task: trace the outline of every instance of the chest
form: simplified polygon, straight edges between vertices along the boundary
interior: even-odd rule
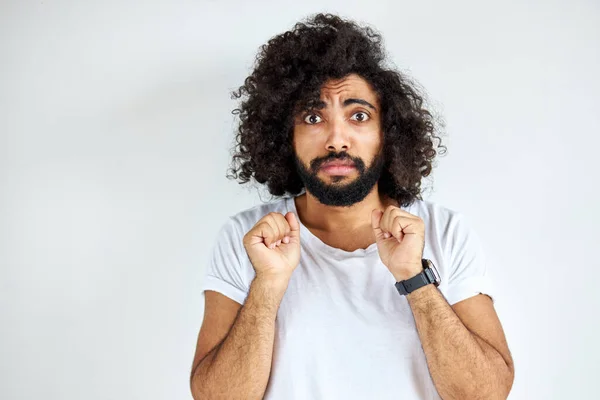
[[[372,244],[376,242],[372,229],[366,230],[339,233],[326,233],[314,230],[311,230],[311,233],[328,246],[346,251],[347,252],[352,252],[358,249],[366,249]]]
[[[407,398],[434,398],[425,393],[430,393],[433,387],[428,378],[427,365],[411,311],[406,299],[398,294],[394,286],[394,279],[384,265],[365,265],[352,260],[346,260],[336,264],[311,263],[300,264],[295,271],[279,308],[276,323],[273,364],[269,393],[273,393],[273,398],[290,398],[288,391],[284,397],[279,395],[292,385],[297,398],[333,399],[398,398],[394,388],[401,384],[405,394],[412,393]],[[382,391],[374,397],[374,387]],[[298,376],[305,380],[298,385]],[[356,268],[350,271],[344,267]]]
[[[277,319],[277,329],[283,338],[292,338],[301,342],[326,337],[335,340],[340,336],[356,335],[363,344],[365,338],[381,342],[418,338],[412,312],[405,297],[399,295],[394,285],[395,281],[388,269],[381,262],[376,254],[372,257],[343,260],[330,260],[326,258],[308,257],[302,259],[291,279],[279,309]]]

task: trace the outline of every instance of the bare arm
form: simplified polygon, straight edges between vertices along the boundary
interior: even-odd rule
[[[270,374],[274,339],[275,321],[279,305],[287,287],[287,280],[264,278],[254,278],[250,288],[248,298],[239,313],[229,333],[222,342],[209,352],[195,367],[192,373],[191,386],[194,399],[263,399]]]
[[[466,400],[475,399],[506,399],[512,386],[514,375],[514,369],[511,356],[499,321],[494,310],[491,299],[484,295],[479,295],[458,303],[452,308],[434,285],[427,285],[407,295],[427,361],[431,376],[440,396],[445,400],[456,399]]]
[[[194,399],[262,399],[266,391],[270,375],[274,343],[276,315],[290,279],[300,259],[300,226],[295,214],[289,212],[285,215],[272,212],[263,217],[243,237],[244,248],[255,272],[255,277],[249,287],[245,304],[239,308],[231,301],[227,302],[211,295],[211,303],[205,303],[208,308],[200,333],[190,380],[191,391]],[[217,308],[219,304],[224,306]]]

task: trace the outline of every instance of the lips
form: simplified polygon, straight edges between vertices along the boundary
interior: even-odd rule
[[[351,161],[329,161],[331,162],[324,163],[321,167],[321,168],[340,167],[354,167],[354,163]]]
[[[321,170],[326,174],[331,175],[344,175],[351,174],[355,169],[354,163],[350,160],[334,160],[329,162],[325,163],[321,166]]]

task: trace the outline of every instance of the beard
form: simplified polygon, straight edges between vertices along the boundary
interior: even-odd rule
[[[311,161],[310,170],[306,168],[294,151],[294,157],[297,172],[307,191],[317,199],[323,205],[331,206],[348,207],[363,200],[371,191],[380,178],[384,166],[383,147],[379,154],[374,157],[367,169],[364,163],[360,158],[349,156],[345,151],[337,154],[332,152],[328,156],[321,159],[315,159]],[[334,160],[352,160],[359,176],[354,180],[348,183],[343,182],[352,179],[345,175],[331,175],[332,184],[325,182],[317,176],[320,168],[325,163]]]

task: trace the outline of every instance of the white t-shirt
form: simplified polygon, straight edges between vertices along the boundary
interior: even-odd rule
[[[405,296],[400,295],[394,285],[395,279],[379,258],[376,242],[367,248],[348,252],[325,244],[300,223],[301,239],[301,255],[299,264],[293,273],[277,314],[272,369],[264,399],[306,400],[365,399],[440,399],[431,378],[410,307]],[[480,293],[492,295],[490,282],[480,241],[462,214],[428,201],[416,200],[411,206],[401,208],[425,221],[425,244],[423,257],[432,260],[441,275],[440,290],[451,305]],[[215,239],[202,289],[217,291],[243,305],[255,273],[243,246],[242,237],[268,212],[297,213],[293,198],[287,197],[242,211],[228,218]]]

